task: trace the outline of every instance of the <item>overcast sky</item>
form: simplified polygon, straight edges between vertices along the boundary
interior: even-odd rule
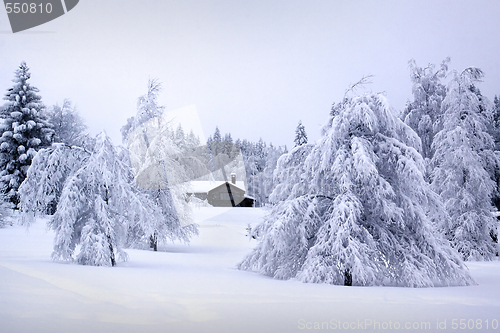
[[[105,129],[116,144],[121,143],[120,128],[128,118],[136,114],[136,98],[145,93],[149,78],[159,78],[165,85],[160,101],[169,111],[195,104],[204,130],[209,136],[218,124],[222,132],[231,132],[234,138],[262,139],[278,144],[292,145],[296,124],[302,120],[311,139],[318,139],[320,126],[325,123],[332,103],[341,99],[347,86],[367,74],[375,75],[369,89],[378,92],[384,90],[395,110],[401,110],[412,94],[407,61],[413,57],[418,64],[439,63],[448,56],[452,58],[451,67],[460,70],[470,66],[481,67],[487,75],[479,89],[490,98],[500,93],[500,1],[401,1],[319,1],[315,0],[287,1],[208,1],[82,0],[73,10],[53,21],[21,33],[12,34],[5,9],[0,9],[0,89],[2,93],[11,86],[14,71],[22,60],[26,61],[32,72],[32,83],[39,88],[45,105],[62,104],[63,98],[70,98],[77,106],[93,134]]]

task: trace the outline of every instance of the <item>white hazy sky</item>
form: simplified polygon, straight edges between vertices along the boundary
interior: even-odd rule
[[[490,98],[500,93],[500,1],[441,1],[437,0],[355,1],[316,0],[212,1],[82,0],[73,10],[53,21],[21,33],[11,34],[5,9],[0,8],[0,93],[10,87],[14,71],[22,60],[26,61],[32,72],[32,83],[38,87],[46,105],[62,102],[64,98],[71,98],[94,134],[105,128],[116,144],[121,143],[120,129],[128,117],[135,115],[137,97],[145,93],[148,78],[159,78],[165,85],[160,100],[168,111],[195,104],[204,130],[208,137],[218,124],[222,132],[230,132],[235,137],[292,145],[296,124],[302,120],[311,139],[318,139],[320,126],[326,121],[332,103],[341,99],[347,86],[367,74],[374,74],[369,90],[385,91],[392,105],[399,111],[412,96],[407,62],[413,57],[419,65],[440,62],[449,55],[452,59],[451,67],[460,70],[472,65],[482,68],[487,75],[480,87],[484,95]]]

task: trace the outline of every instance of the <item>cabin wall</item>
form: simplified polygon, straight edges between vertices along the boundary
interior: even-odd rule
[[[208,194],[208,201],[212,206],[221,207],[232,207],[232,205],[229,194],[224,183],[224,186],[220,186],[212,190]],[[231,194],[233,195],[233,199],[236,205],[237,205],[244,200],[245,196],[244,197],[245,192],[235,188],[231,186]]]

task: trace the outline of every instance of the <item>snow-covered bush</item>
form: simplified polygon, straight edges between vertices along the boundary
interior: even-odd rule
[[[336,107],[322,137],[305,158],[298,154],[303,161],[298,163],[291,157],[301,151],[294,150],[280,159],[276,173],[282,184],[274,190],[287,193],[273,193],[273,197],[279,200],[255,234],[260,235],[259,245],[238,265],[240,269],[250,270],[281,279],[297,278],[301,281],[364,286],[376,285],[418,287],[473,284],[473,281],[458,255],[438,232],[435,226],[438,220],[447,218],[441,202],[424,179],[424,160],[418,152],[420,140],[414,131],[396,117],[382,94],[366,94],[357,97],[346,99]],[[303,171],[287,179],[281,174],[293,165],[293,172]]]

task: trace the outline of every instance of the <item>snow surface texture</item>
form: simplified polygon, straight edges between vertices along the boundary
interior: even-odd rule
[[[393,325],[430,325],[430,329],[412,329],[404,331],[457,332],[452,327],[452,319],[481,320],[483,328],[475,331],[497,331],[491,329],[492,320],[500,321],[500,261],[467,263],[472,276],[479,285],[464,287],[430,288],[350,287],[321,284],[302,283],[294,279],[285,281],[269,278],[258,274],[237,270],[235,267],[257,242],[245,236],[247,225],[256,226],[261,220],[265,211],[253,208],[201,208],[194,211],[195,222],[199,224],[200,235],[193,238],[191,244],[170,244],[160,248],[158,252],[127,249],[129,262],[119,262],[117,267],[92,267],[51,261],[54,233],[46,230],[46,220],[37,220],[28,231],[20,226],[0,228],[0,332],[74,333],[101,332],[111,333],[146,332],[270,332],[274,333],[311,331],[304,327],[327,322],[332,328],[334,323],[356,323],[351,332],[373,331],[377,332],[396,331],[379,329],[375,326]],[[438,322],[442,325],[446,319],[446,329],[436,330]],[[490,329],[486,330],[486,320],[489,320]],[[323,331],[342,331],[333,329]]]

